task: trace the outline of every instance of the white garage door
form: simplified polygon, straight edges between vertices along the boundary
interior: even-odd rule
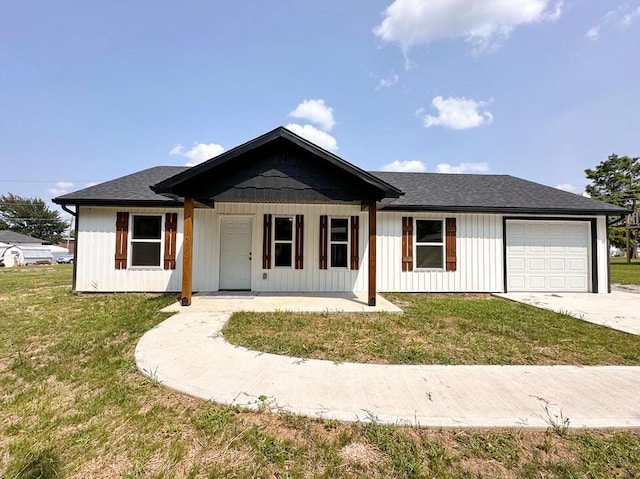
[[[507,220],[506,228],[507,291],[521,291],[547,291],[586,292],[590,291],[590,230],[588,222],[570,221],[535,221]]]

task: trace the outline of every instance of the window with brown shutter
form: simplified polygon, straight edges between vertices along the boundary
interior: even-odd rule
[[[303,269],[303,261],[304,253],[303,249],[304,241],[304,219],[303,215],[296,215],[296,224],[295,228],[296,232],[295,237],[295,269]]]
[[[359,216],[351,216],[350,225],[350,270],[359,270]]]
[[[164,240],[164,269],[169,270],[176,269],[176,263],[177,221],[178,213],[166,213],[165,217]]]
[[[446,241],[445,239],[446,247],[446,271],[456,271],[457,266],[456,243],[456,218],[446,218],[446,228]]]
[[[402,271],[413,271],[413,217],[402,217]]]
[[[128,238],[129,218],[129,212],[117,212],[116,217],[116,240],[115,263],[115,269],[127,269]]]
[[[328,215],[320,215],[319,242],[319,269],[327,269],[328,265]]]
[[[271,269],[271,246],[272,214],[264,214],[263,227],[263,269]]]

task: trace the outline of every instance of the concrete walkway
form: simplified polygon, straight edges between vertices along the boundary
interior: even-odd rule
[[[640,295],[630,292],[614,291],[609,294],[565,293],[496,293],[495,296],[570,315],[579,319],[636,335],[640,335]]]
[[[428,366],[356,364],[295,358],[252,351],[228,344],[219,333],[232,311],[218,311],[208,302],[208,310],[176,307],[181,311],[145,334],[137,346],[135,353],[138,368],[145,374],[170,388],[202,399],[254,409],[265,408],[321,418],[351,421],[374,419],[386,423],[442,427],[509,427],[544,428],[567,421],[570,427],[640,427],[640,367],[508,366]],[[238,309],[243,302],[228,298],[226,304]]]

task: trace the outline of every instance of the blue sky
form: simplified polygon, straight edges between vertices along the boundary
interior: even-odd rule
[[[363,168],[430,171],[509,174],[580,193],[585,184],[583,169],[593,167],[612,153],[640,156],[640,0],[374,0],[190,1],[47,1],[4,2],[0,31],[0,192],[48,198],[152,166],[194,163],[234,147],[282,124]]]

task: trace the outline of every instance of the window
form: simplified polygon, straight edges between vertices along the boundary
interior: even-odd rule
[[[418,220],[416,222],[416,232],[415,243],[416,247],[415,264],[416,269],[443,268],[443,263],[444,257],[443,224],[442,220]]]
[[[133,228],[131,240],[131,266],[154,267],[161,267],[162,216],[149,216],[135,215],[133,218]]]
[[[292,267],[293,242],[293,217],[274,217],[274,263],[276,267]]]
[[[348,265],[348,256],[349,224],[347,218],[331,218],[330,223],[330,264],[332,268],[346,268]]]

